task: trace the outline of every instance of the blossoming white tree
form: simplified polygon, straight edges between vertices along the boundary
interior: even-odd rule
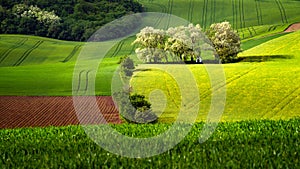
[[[23,4],[19,4],[14,6],[14,13],[19,17],[25,17],[35,19],[41,23],[45,25],[49,25],[59,23],[60,19],[54,12],[55,11],[51,11],[51,12],[43,10],[36,6],[30,5],[32,6],[28,6]]]
[[[152,27],[146,27],[139,32],[136,36],[137,37],[133,44],[137,44],[139,45],[139,49],[138,47],[135,52],[140,59],[146,62],[152,62],[152,61],[156,62],[160,62],[164,55],[164,53],[162,50],[164,49],[165,37],[166,39],[165,33],[164,31],[159,29],[155,29]]]
[[[169,51],[177,56],[182,60],[186,61],[188,57],[192,60],[196,58],[196,57],[200,57],[201,53],[201,45],[206,42],[205,41],[204,39],[205,37],[199,24],[198,23],[195,27],[192,23],[187,26],[181,26],[173,28],[169,28],[167,31],[168,38],[165,46],[165,50]]]
[[[201,56],[201,45],[205,44],[207,39],[205,41],[205,36],[201,29],[200,25],[195,25],[191,24],[187,26],[174,27],[170,28],[166,31],[158,29],[154,29],[153,27],[147,27],[141,30],[136,36],[137,37],[133,44],[138,44],[140,47],[136,49],[136,53],[139,58],[147,62],[152,62],[150,61],[159,62],[164,58],[167,63],[170,56],[173,61],[183,60],[186,61],[189,57],[192,61],[196,58]]]
[[[241,44],[239,36],[232,28],[229,22],[226,22],[228,21],[220,23],[212,24],[207,32],[207,34],[220,58],[223,63],[232,62],[236,59],[237,55],[241,50],[240,45]]]

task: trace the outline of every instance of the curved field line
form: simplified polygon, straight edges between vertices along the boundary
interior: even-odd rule
[[[85,87],[84,92],[87,92],[88,88],[89,78],[89,73],[93,70],[88,70],[86,73],[86,83]]]
[[[256,36],[257,34],[256,30],[252,27],[251,28],[255,34]]]
[[[215,21],[216,5],[216,4],[215,0],[213,0],[209,1],[211,2],[210,6],[211,4],[210,11],[211,11],[210,14],[211,12],[210,17],[210,24],[213,24]]]
[[[282,10],[280,5],[278,1],[279,0],[275,0],[276,3],[280,12],[282,23],[284,23],[284,18]]]
[[[277,25],[273,25],[269,27],[268,32],[275,30],[277,27]]]
[[[76,45],[71,52],[62,62],[64,63],[69,61],[76,53],[82,45]]]
[[[243,16],[242,10],[243,8],[242,7],[241,0],[238,0],[238,4],[239,14],[240,25],[239,23],[241,29],[242,27],[243,29],[243,18],[242,14]],[[243,31],[241,31],[242,35],[242,38],[246,37],[245,36]]]
[[[167,80],[166,79],[168,78],[164,78],[165,86],[168,93],[168,96],[170,96],[171,100],[175,105],[177,108],[180,108],[176,103],[174,98],[172,97],[171,93],[167,84]],[[166,75],[164,72],[164,77],[166,77]]]
[[[81,70],[83,71],[80,71],[78,80],[78,84],[76,92],[77,94],[80,90],[81,83],[81,79],[82,73],[86,70]]]
[[[202,26],[205,30],[206,27],[206,23],[207,25],[206,21],[207,17],[207,12],[208,0],[204,0],[203,8],[201,9],[203,9],[202,14]]]
[[[169,0],[169,15],[167,27],[168,28],[170,24],[171,18],[171,14],[172,16],[173,10],[174,0]]]
[[[81,72],[80,70],[78,77],[79,77],[78,80],[78,85],[76,91],[76,93],[80,93],[78,92],[82,91],[85,93],[86,93],[88,89],[89,79],[89,73],[93,71],[91,70],[82,70]],[[85,86],[82,86],[82,81],[84,80],[85,82]]]
[[[33,44],[35,45],[26,51],[24,53],[13,66],[18,66],[29,56],[31,52],[40,46],[44,41],[40,40],[35,44]]]
[[[153,3],[151,2],[152,5],[155,5],[161,8],[161,13],[166,13],[167,12],[167,8],[163,5],[158,3]],[[157,26],[161,23],[163,16],[162,14],[162,16],[158,18],[154,25]]]
[[[213,18],[213,23],[216,22],[216,8],[217,4],[216,0],[213,0],[214,4]]]
[[[193,19],[194,7],[194,0],[192,0],[192,3],[190,17],[190,21],[191,23]]]
[[[117,46],[115,50],[111,56],[109,57],[115,57],[120,51],[123,45],[125,40],[124,39],[120,41]]]
[[[258,25],[260,25],[260,13],[258,5],[258,1],[255,1],[255,5],[257,18]]]
[[[189,0],[189,4],[188,13],[188,21],[191,22],[192,22],[191,17],[192,19],[191,14],[192,16],[191,10],[192,12],[192,0]]]
[[[202,21],[201,19],[202,23],[202,27],[205,28],[204,26],[204,22],[205,10],[205,2],[207,1],[204,0],[202,10]]]
[[[247,27],[249,34],[250,32],[250,37],[253,37],[253,35],[249,27]]]
[[[262,15],[263,17],[261,6],[260,1],[256,1],[258,2],[258,6],[260,13],[260,22],[262,26],[263,24],[263,20]]]
[[[288,23],[288,22],[285,9],[282,4],[281,0],[277,0],[282,9],[283,15],[286,23]]]
[[[18,43],[17,41],[17,44],[11,48],[7,49],[2,56],[0,60],[0,63],[2,63],[4,59],[6,59],[9,54],[14,50],[22,46],[28,39],[29,38],[24,38],[24,39],[19,41]]]
[[[232,7],[232,11],[233,21],[232,19],[233,24],[233,28],[237,28],[236,24],[237,26],[236,20],[235,9],[234,0],[231,0]]]
[[[244,4],[244,0],[241,0],[241,4],[242,10],[241,8],[242,12],[242,22],[243,28],[247,27],[245,25],[245,13]]]
[[[220,89],[225,86],[226,86],[231,83],[237,80],[238,80],[248,74],[256,70],[259,66],[260,65],[253,67],[255,68],[250,68],[248,69],[244,72],[240,74],[230,78],[227,80],[226,81],[224,85],[221,85],[215,88],[214,90],[216,91]],[[203,99],[209,96],[210,94],[210,90],[211,89],[207,90],[204,92],[203,93],[200,97],[202,97],[202,99]]]
[[[135,44],[133,45],[132,46],[132,50],[131,48],[130,54],[132,54],[134,52],[137,45]]]
[[[271,109],[272,110],[278,109],[277,110],[272,112],[268,110],[266,110],[266,111],[263,115],[262,117],[264,117],[268,114],[269,114],[268,112],[272,113],[272,115],[276,115],[277,114],[281,111],[289,104],[298,97],[297,93],[295,96],[292,96],[292,94],[298,91],[299,91],[300,87],[298,87],[286,95],[283,99],[274,105]],[[285,104],[282,103],[287,103]]]

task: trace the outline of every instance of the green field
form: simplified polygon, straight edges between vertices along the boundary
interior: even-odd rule
[[[238,56],[240,62],[220,65],[224,70],[226,81],[226,101],[220,124],[207,142],[200,144],[198,140],[203,124],[207,119],[208,111],[214,106],[211,102],[212,88],[207,70],[216,66],[214,65],[139,64],[130,82],[134,92],[145,95],[152,104],[152,109],[159,117],[158,124],[133,124],[111,125],[118,131],[132,137],[147,137],[155,135],[164,131],[175,121],[182,106],[189,110],[196,107],[199,111],[195,125],[187,137],[171,150],[163,154],[149,158],[141,159],[132,159],[115,155],[103,149],[94,143],[84,132],[81,126],[11,129],[0,129],[0,166],[4,168],[30,168],[34,167],[43,168],[97,168],[105,166],[109,168],[133,168],[166,167],[185,168],[197,166],[207,168],[295,168],[299,165],[300,84],[300,31],[289,33],[282,33],[291,23],[300,22],[300,1],[292,0],[187,0],[139,0],[144,6],[147,11],[153,11],[176,15],[195,23],[200,23],[205,30],[212,23],[228,20],[238,32],[242,40],[242,51]],[[95,95],[111,95],[111,80],[119,64],[120,56],[129,55],[136,60],[134,53],[135,47],[130,44],[135,38],[131,37],[123,40],[94,43],[64,41],[25,35],[0,35],[0,96],[10,95],[23,96],[70,96],[75,93],[85,95],[91,84],[95,84]],[[194,77],[198,91],[194,94],[200,97],[200,103],[195,103],[196,98],[190,98],[188,93],[195,90],[188,90],[189,82],[182,69],[190,71]],[[181,77],[177,81],[186,82],[187,94],[182,92],[174,77]],[[171,24],[163,18],[155,18],[155,26]],[[99,56],[106,54],[98,68],[93,71],[99,60]],[[216,92],[224,86],[217,80]],[[101,50],[102,46],[112,46],[109,51]],[[183,98],[187,98],[188,104],[181,105]],[[90,44],[93,50],[82,50]],[[165,73],[166,68],[177,76]],[[78,57],[81,62],[76,65]],[[80,59],[82,52],[85,57]]]
[[[268,121],[270,120],[259,121],[228,123],[221,123],[212,136],[204,143],[200,144],[198,140],[203,123],[195,124],[190,132],[184,140],[172,149],[158,156],[146,158],[132,158],[122,157],[111,153],[101,148],[88,137],[82,128],[78,126],[16,129],[12,130],[0,130],[0,148],[1,156],[0,165],[5,168],[93,168],[120,168],[121,166],[125,168],[189,168],[262,168],[297,168],[299,165],[299,127],[300,121],[299,120],[279,121]],[[124,124],[112,126],[117,130],[125,135],[137,137],[147,137],[156,135],[166,130],[171,125],[167,124],[143,125]]]
[[[200,23],[204,28],[208,28],[212,23],[214,23],[226,20],[230,22],[235,29],[242,28],[246,28],[249,33],[255,34],[256,28],[252,26],[263,25],[284,24],[288,23],[299,22],[299,17],[300,11],[298,10],[300,5],[298,1],[284,0],[266,0],[262,1],[246,0],[210,0],[212,1],[204,0],[187,0],[189,1],[181,0],[140,0],[139,2],[145,5],[147,11],[154,11],[167,13],[175,15],[186,19],[194,23]]]

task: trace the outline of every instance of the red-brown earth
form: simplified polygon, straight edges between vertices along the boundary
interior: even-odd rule
[[[79,109],[84,111],[80,113],[76,112],[73,103],[73,97],[48,97],[26,96],[0,96],[0,128],[13,128],[34,127],[57,126],[77,125],[82,124],[101,124],[106,123],[105,121],[106,119],[107,123],[119,124],[122,122],[119,115],[118,111],[113,102],[112,97],[108,96],[99,96],[95,97],[99,110],[105,119],[99,117],[99,112],[95,112],[89,111],[90,107],[89,103],[94,97],[89,96],[87,97],[81,96],[75,97],[80,100],[86,104],[79,104]]]

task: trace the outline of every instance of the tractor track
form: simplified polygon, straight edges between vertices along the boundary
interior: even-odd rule
[[[161,13],[166,13],[167,11],[167,10],[166,6],[165,6],[161,4],[151,2],[152,5],[155,5],[161,8]],[[163,14],[162,16],[158,18],[154,25],[155,26],[157,26],[158,27],[161,22],[163,18]]]
[[[262,117],[265,117],[267,114],[272,113],[273,116],[275,116],[280,112],[293,101],[300,95],[294,94],[296,95],[292,95],[295,93],[299,93],[300,89],[300,87],[298,87],[296,88],[289,93],[272,107],[270,112],[269,109],[264,113]]]
[[[285,22],[288,23],[288,18],[287,20],[286,12],[285,8],[284,8],[282,3],[281,0],[277,0],[279,5],[279,7],[280,5],[283,13],[283,14]]]
[[[118,43],[116,48],[112,55],[109,57],[114,57],[119,53],[123,46],[125,41],[125,39],[122,40]]]
[[[31,48],[24,52],[24,54],[19,58],[15,64],[12,65],[14,66],[18,66],[22,64],[26,58],[30,55],[32,51],[39,47],[44,41],[40,40],[36,42]]]
[[[255,4],[257,16],[258,25],[262,25],[263,24],[262,19],[262,13],[260,5],[260,1],[255,1]]]
[[[276,3],[280,12],[282,23],[284,24],[286,20],[285,20],[284,16],[285,18],[285,13],[283,11],[282,7],[279,2],[278,0],[275,0]]]
[[[81,47],[84,45],[76,45],[71,52],[62,62],[65,63],[69,61],[77,52],[80,48]]]
[[[243,10],[242,12],[243,9],[241,1],[243,0],[238,0],[238,4],[239,14],[239,19],[240,23],[239,26],[240,24],[240,29],[244,28],[243,27],[243,12],[242,14]],[[242,34],[242,38],[246,37],[245,36],[243,31],[241,32]]]
[[[86,93],[88,89],[89,79],[89,73],[93,70],[83,70],[79,72],[78,79],[78,83],[76,91],[77,94],[79,94],[79,92],[84,92],[84,94]],[[83,88],[82,85],[82,81],[85,81],[85,85]],[[82,76],[85,75],[85,76],[83,79]]]
[[[193,18],[194,6],[194,0],[190,0],[189,3],[188,17],[188,21],[191,22],[192,22]]]
[[[235,9],[235,5],[234,1],[236,0],[231,0],[232,8],[232,12],[233,20],[232,18],[233,28],[235,28],[236,30],[237,26],[236,18],[236,14],[235,10],[236,11]]]
[[[240,79],[245,76],[254,71],[259,67],[259,66],[259,65],[252,68],[250,68],[242,73],[233,77],[229,78],[225,83],[226,84],[217,84],[214,90],[217,91],[223,87],[228,85],[235,81]],[[200,96],[202,99],[207,98],[210,94],[210,90],[211,89],[207,90]]]
[[[0,63],[2,63],[12,51],[22,46],[23,44],[24,46],[24,44],[28,39],[29,38],[25,38],[23,39],[18,42],[17,43],[16,45],[11,48],[7,49],[4,53],[0,59]]]
[[[166,29],[169,28],[171,20],[171,16],[173,12],[173,10],[174,0],[168,0],[168,13],[169,15]]]

